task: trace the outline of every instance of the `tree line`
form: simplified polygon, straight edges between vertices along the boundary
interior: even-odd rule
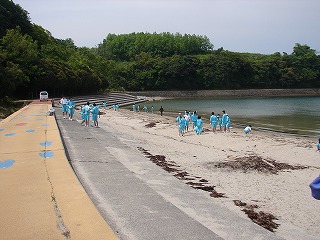
[[[320,57],[315,50],[306,45],[297,43],[294,47],[291,54],[284,53],[264,54],[242,53],[227,51],[222,48],[215,50],[213,45],[206,36],[173,33],[150,33],[110,34],[95,48],[80,48],[75,45],[72,39],[58,39],[53,37],[49,31],[31,22],[28,12],[10,0],[0,0],[0,82],[1,86],[0,97],[9,96],[24,98],[38,97],[38,93],[42,90],[47,90],[51,96],[90,94],[108,90],[159,90],[226,89],[271,88],[320,88]]]

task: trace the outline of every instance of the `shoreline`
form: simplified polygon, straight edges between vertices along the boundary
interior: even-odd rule
[[[319,175],[320,164],[319,155],[315,149],[316,142],[309,138],[290,136],[279,134],[253,131],[250,137],[245,135],[241,129],[233,128],[230,133],[216,132],[210,131],[209,124],[204,123],[204,128],[209,129],[199,136],[190,130],[184,137],[178,137],[178,130],[173,116],[147,113],[139,113],[124,109],[118,111],[106,110],[106,114],[100,117],[101,127],[113,128],[122,139],[130,138],[135,141],[125,141],[134,149],[143,148],[153,155],[164,156],[168,162],[174,161],[181,171],[187,172],[192,176],[197,176],[206,180],[215,187],[216,193],[223,193],[229,198],[214,198],[214,201],[219,201],[243,217],[248,218],[232,200],[237,200],[250,205],[258,205],[257,211],[261,211],[272,214],[277,218],[276,222],[280,224],[275,233],[281,235],[282,230],[281,225],[283,220],[287,221],[314,234],[320,234],[320,228],[318,224],[320,217],[314,209],[317,209],[318,203],[311,195],[309,185],[314,178]],[[260,159],[272,165],[276,163],[291,165],[293,170],[281,170],[274,174],[261,172],[250,169],[245,170],[216,167],[220,164],[243,162],[251,162],[256,159]],[[155,123],[153,127],[146,127],[151,123]],[[300,165],[302,169],[294,169]]]
[[[274,130],[270,129],[265,129],[257,127],[255,127],[254,126],[253,131],[264,133],[267,134],[284,135],[288,137],[290,137],[299,138],[299,137],[307,139],[318,139],[318,137],[309,135],[291,133],[287,132]],[[247,126],[243,124],[239,124],[238,122],[232,122],[231,125],[231,129],[237,129],[241,131]],[[178,115],[178,112],[170,111],[166,111],[163,115],[171,118],[175,120]],[[211,127],[210,120],[209,122],[210,115],[206,114],[204,115],[200,115],[205,117],[203,118],[202,119],[204,124],[208,125],[209,129]],[[133,112],[131,109],[131,105],[127,105],[129,106],[124,107],[125,110]],[[153,115],[161,115],[157,113],[156,113]],[[142,110],[141,113],[144,113]]]
[[[126,91],[126,93],[136,96],[144,96],[152,98],[152,97],[162,99],[185,98],[198,98],[205,97],[203,98],[218,97],[222,98],[233,97],[269,97],[304,96],[320,96],[320,89],[244,89],[242,90],[210,90],[178,91],[171,91],[173,90],[165,91],[139,91],[135,92],[131,91]]]

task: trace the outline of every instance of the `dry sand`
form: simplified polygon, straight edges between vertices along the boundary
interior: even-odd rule
[[[233,204],[233,200],[239,200],[248,204],[259,205],[257,210],[272,214],[279,219],[280,226],[276,231],[281,232],[281,220],[288,221],[297,226],[307,230],[312,234],[320,235],[320,220],[319,207],[320,201],[315,200],[311,195],[309,183],[320,174],[320,156],[316,149],[316,140],[307,138],[262,132],[253,131],[250,137],[245,135],[242,129],[231,128],[231,132],[225,133],[221,132],[213,133],[208,122],[204,124],[204,133],[199,136],[193,131],[189,130],[184,137],[179,137],[174,117],[148,113],[138,113],[123,109],[117,111],[109,110],[99,119],[102,127],[112,128],[123,136],[127,135],[136,140],[137,146],[146,149],[151,155],[164,155],[167,161],[174,161],[181,171],[186,171],[191,176],[196,176],[208,180],[208,184],[214,185],[217,192],[225,194],[226,198],[214,198],[213,201],[220,201],[225,203],[227,207],[237,212],[240,216],[247,217],[241,209]],[[218,168],[217,163],[234,163],[235,160],[252,162],[261,159],[268,162],[259,162],[273,172],[259,172],[258,170],[242,169]],[[278,163],[284,163],[293,166],[306,166],[307,168],[294,170],[286,169],[273,173],[276,167],[271,166]],[[154,122],[156,126],[149,128],[145,126]]]

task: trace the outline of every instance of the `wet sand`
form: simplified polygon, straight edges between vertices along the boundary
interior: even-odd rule
[[[262,132],[253,131],[250,137],[244,134],[242,129],[233,128],[227,133],[219,132],[213,133],[209,124],[204,123],[204,132],[199,137],[194,131],[190,130],[183,137],[179,137],[178,130],[174,117],[148,113],[138,113],[123,109],[118,111],[106,110],[106,115],[102,115],[99,119],[102,127],[110,127],[118,131],[120,135],[128,135],[135,140],[137,151],[141,152],[152,161],[167,171],[171,171],[174,176],[184,181],[192,187],[204,190],[213,197],[213,201],[220,201],[241,216],[246,217],[263,213],[267,214],[267,218],[276,218],[280,220],[271,220],[266,225],[275,225],[271,230],[281,233],[281,225],[283,219],[316,235],[320,235],[320,215],[318,214],[319,202],[312,197],[309,185],[320,173],[320,155],[316,150],[316,143],[314,139]],[[253,221],[259,222],[264,221],[259,218]]]

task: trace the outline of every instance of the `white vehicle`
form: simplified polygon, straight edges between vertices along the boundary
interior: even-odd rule
[[[46,91],[41,91],[40,94],[40,101],[43,101],[41,100],[46,101],[48,100],[48,92]]]

